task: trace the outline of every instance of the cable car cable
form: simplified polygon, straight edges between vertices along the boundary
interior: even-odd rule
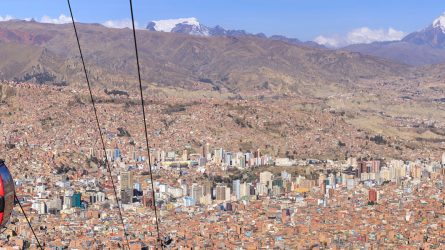
[[[23,208],[20,201],[14,193],[14,198],[19,205],[22,212],[32,232],[37,242],[39,248],[42,250],[44,249],[41,245],[39,240],[26,214],[26,213]]]
[[[158,242],[163,249],[163,245],[160,233],[158,217],[156,205],[156,200],[154,186],[152,168],[148,135],[145,108],[143,92],[141,77],[140,69],[139,56],[138,52],[136,32],[135,25],[132,0],[129,0],[131,15],[132,27],[134,43],[135,52],[137,68],[139,85],[140,94],[142,110],[144,127],[145,136],[148,159],[149,170],[151,182],[152,194],[153,204],[156,222],[156,228],[157,232]]]
[[[121,221],[125,236],[127,245],[130,250],[129,241],[124,222],[120,204],[117,193],[115,184],[112,176],[111,167],[110,169],[108,158],[104,141],[98,117],[97,111],[92,92],[91,86],[86,68],[84,59],[76,26],[74,19],[73,12],[71,7],[70,0],[67,0],[68,5],[71,17],[74,30],[79,51],[87,84],[95,116],[97,127],[99,133],[102,146],[105,155],[106,165],[112,184],[114,192],[117,205],[118,205],[120,221]]]

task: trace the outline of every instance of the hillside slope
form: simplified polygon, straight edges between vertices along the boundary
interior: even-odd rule
[[[189,89],[200,89],[229,91],[234,93],[245,90],[261,90],[285,92],[311,89],[330,84],[347,87],[373,80],[397,78],[402,75],[406,75],[411,70],[407,66],[372,57],[350,52],[319,49],[295,45],[276,40],[252,37],[201,37],[172,33],[153,32],[141,30],[138,35],[142,72],[144,83],[165,87],[177,87]],[[20,21],[0,22],[0,52],[7,60],[0,64],[0,75],[3,80],[19,79],[47,83],[77,84],[83,81],[78,53],[71,24],[57,25]],[[123,86],[135,82],[136,71],[131,31],[127,29],[112,29],[93,24],[79,24],[80,39],[93,82],[107,87],[115,85]],[[46,77],[40,80],[36,79],[42,74]]]

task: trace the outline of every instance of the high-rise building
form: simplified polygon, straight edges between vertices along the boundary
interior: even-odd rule
[[[162,150],[160,153],[160,161],[163,162],[166,160],[166,155],[165,151]]]
[[[203,186],[203,195],[211,195],[212,190],[212,186],[213,186],[212,182],[208,181],[204,183]]]
[[[105,193],[103,192],[97,192],[96,197],[96,202],[104,202],[106,197]]]
[[[214,152],[214,162],[217,163],[221,163],[223,159],[224,151],[221,147],[220,149],[216,149]]]
[[[97,199],[96,194],[89,194],[89,203],[92,204],[96,203],[97,201]]]
[[[422,170],[421,166],[417,165],[415,165],[411,170],[411,177],[415,179],[419,179],[421,178]]]
[[[227,199],[226,195],[226,191],[227,187],[222,185],[217,185],[216,188],[216,200],[219,201],[225,201]]]
[[[253,154],[249,152],[247,153],[245,153],[244,156],[246,166],[249,165],[250,167],[250,162],[253,157]]]
[[[240,180],[234,180],[232,186],[233,193],[236,197],[238,201],[241,197],[240,188]]]
[[[183,183],[180,185],[182,190],[183,190],[183,195],[186,196],[189,194],[189,189],[186,183]]]
[[[121,190],[129,189],[133,190],[134,183],[133,182],[133,173],[130,171],[122,171],[120,175],[120,178]]]
[[[114,160],[113,157],[113,150],[111,149],[106,149],[106,155],[109,161],[113,161]]]
[[[116,146],[114,150],[113,160],[117,160],[120,159],[121,155],[120,149]]]
[[[155,161],[156,163],[156,149],[150,148],[150,161],[152,164],[152,166]]]
[[[230,152],[226,152],[224,155],[224,163],[229,166],[232,166],[232,153]]]
[[[318,182],[318,184],[320,188],[321,188],[326,178],[326,175],[322,173],[319,175]]]
[[[211,144],[207,143],[206,144],[202,146],[202,157],[207,157],[208,154],[211,153],[210,150],[210,145]]]
[[[68,209],[72,208],[72,200],[73,192],[71,191],[66,191],[64,196],[63,199],[63,209]]]
[[[327,185],[328,180],[325,180],[322,182],[321,189],[322,196],[325,196],[326,195],[326,191]]]
[[[336,182],[336,177],[335,175],[331,173],[330,175],[329,173],[328,180],[328,184],[333,188],[335,188]]]
[[[251,184],[247,184],[247,188],[249,193],[247,194],[250,196],[256,195],[254,194],[256,193],[255,186]]]
[[[360,176],[361,173],[377,173],[380,171],[381,167],[380,161],[378,160],[373,160],[371,161],[363,161],[358,163],[358,175]]]
[[[72,207],[75,207],[80,208],[81,206],[81,193],[77,192],[73,194],[72,199]]]
[[[263,172],[261,172],[260,175],[260,183],[269,188],[272,188],[272,182],[273,174],[271,172],[267,171]]]
[[[267,188],[266,184],[264,184],[260,182],[258,183],[257,183],[256,187],[256,191],[257,193],[255,194],[262,195],[267,195],[268,193],[268,186]]]
[[[256,166],[260,166],[262,164],[261,157],[261,153],[259,148],[256,153],[255,164]]]
[[[386,168],[382,168],[380,172],[380,177],[383,181],[387,181],[391,180],[391,173],[389,168],[385,167]]]
[[[381,162],[378,160],[374,160],[370,162],[371,166],[371,171],[369,172],[374,173],[378,173],[380,171],[381,167]]]
[[[200,200],[203,195],[203,187],[201,185],[194,183],[193,182],[191,189],[191,196],[194,200],[198,202],[199,200],[200,202]]]
[[[374,189],[370,189],[369,192],[368,197],[368,201],[374,203],[378,202],[377,201],[377,191]]]
[[[135,146],[133,146],[131,150],[131,151],[130,155],[132,160],[135,161],[137,160],[137,154]]]
[[[182,159],[183,161],[187,161],[188,159],[188,153],[186,149],[184,149],[182,155]]]
[[[121,200],[122,204],[128,204],[132,203],[133,193],[133,189],[132,189],[126,188],[128,189],[122,189],[121,192]]]
[[[250,186],[245,182],[241,184],[240,185],[240,196],[241,198],[247,196],[251,195],[250,194]]]

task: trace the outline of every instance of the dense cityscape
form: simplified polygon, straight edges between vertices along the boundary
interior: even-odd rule
[[[437,250],[444,242],[444,206],[445,152],[441,159],[420,159],[413,161],[404,161],[396,159],[368,159],[351,157],[346,160],[331,160],[276,158],[262,153],[260,149],[250,152],[232,152],[205,142],[200,149],[166,150],[159,148],[151,149],[151,157],[156,203],[152,200],[148,164],[148,160],[142,149],[133,145],[120,145],[116,138],[110,137],[108,145],[115,145],[106,149],[106,157],[101,149],[82,147],[80,151],[89,167],[83,171],[75,170],[76,166],[66,166],[62,164],[50,173],[28,176],[16,175],[15,180],[16,190],[45,246],[51,249],[104,249],[113,249],[123,247],[124,237],[117,215],[117,207],[112,188],[105,166],[105,158],[109,159],[114,179],[117,183],[126,228],[132,249],[151,248],[156,245],[156,232],[153,205],[158,209],[162,235],[172,240],[171,247],[184,249],[207,248],[256,249],[268,247],[284,249],[291,248],[322,248],[339,249],[364,247],[375,248],[382,246],[397,248],[402,246]],[[1,237],[2,245],[21,248],[36,245],[19,211],[15,211],[11,224]],[[33,160],[32,151],[34,146],[24,142],[16,142],[13,147],[20,150],[20,156],[30,169],[39,169],[42,163]],[[51,161],[58,152],[48,148],[44,153],[46,161]],[[3,146],[12,148],[11,143]]]
[[[53,250],[96,249],[100,250],[217,249],[254,250],[258,249],[303,250],[445,249],[445,61],[445,15],[438,12],[445,4],[428,0],[416,4],[399,1],[370,1],[366,3],[301,1],[213,1],[181,0],[149,1],[105,1],[61,1],[42,0],[38,1],[3,1],[0,13],[0,250],[44,249]]]

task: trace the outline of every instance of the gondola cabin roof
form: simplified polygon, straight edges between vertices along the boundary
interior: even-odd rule
[[[5,227],[8,222],[14,206],[14,184],[13,179],[10,173],[3,160],[0,160],[0,227]]]

